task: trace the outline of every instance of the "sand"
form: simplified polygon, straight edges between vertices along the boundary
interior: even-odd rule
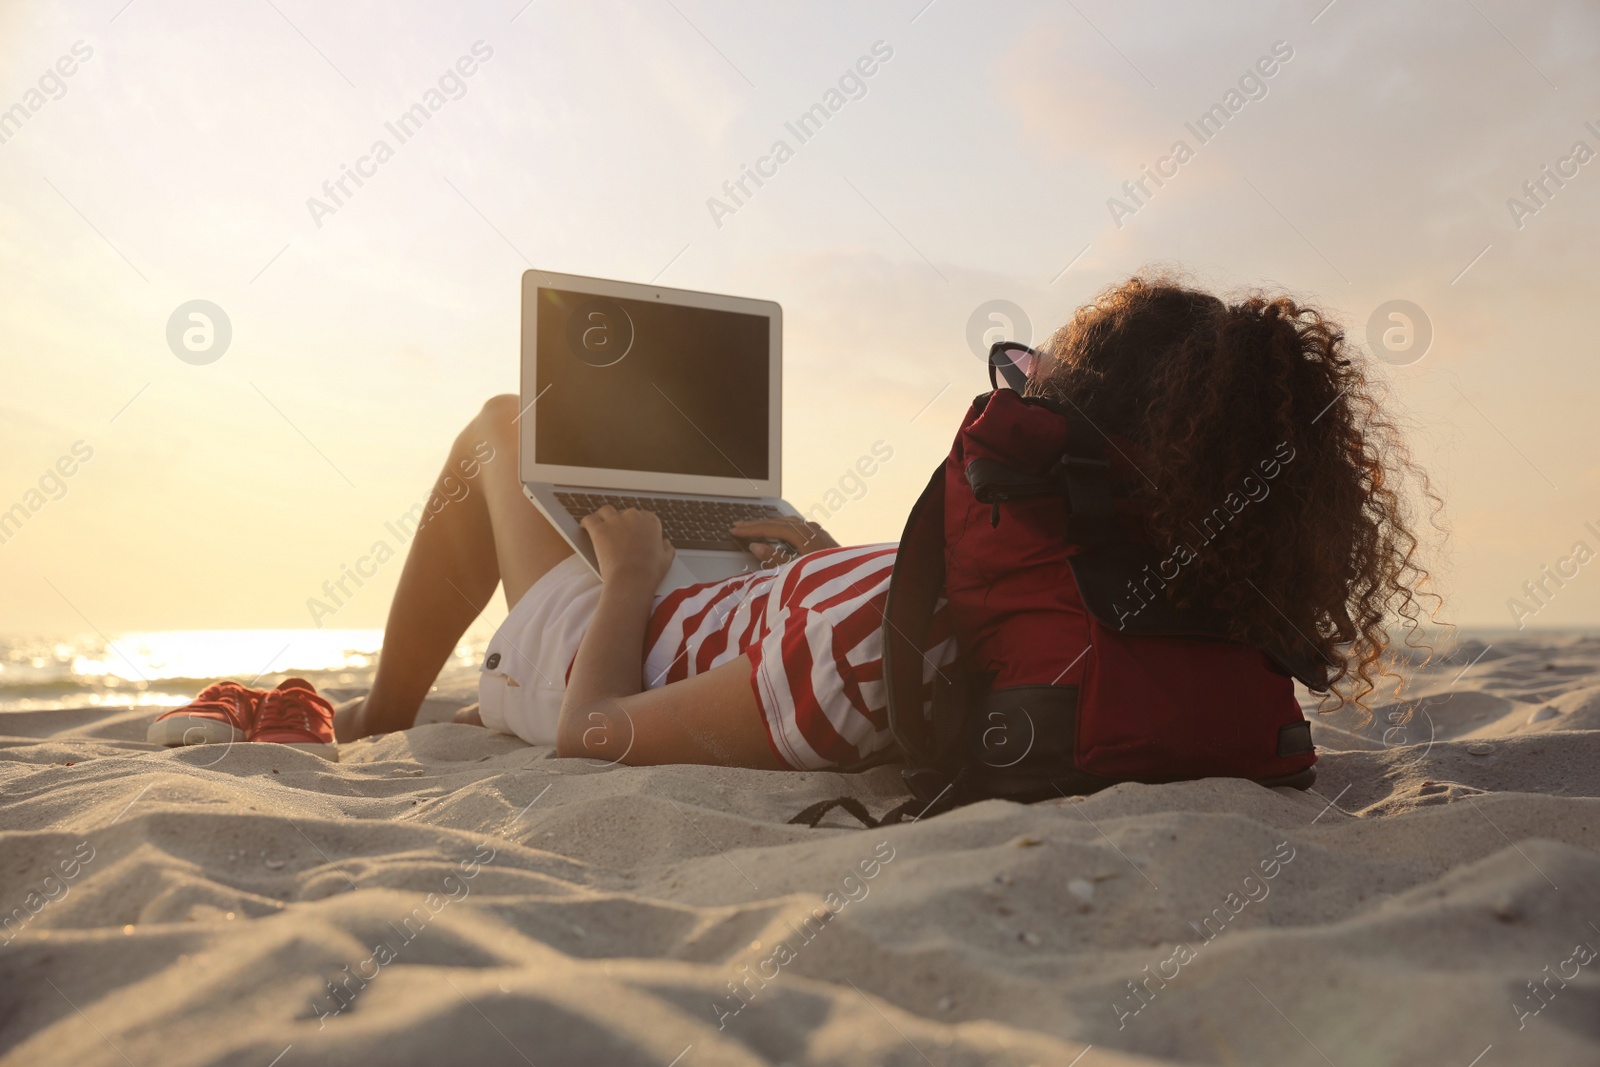
[[[1449,663],[1416,672],[1426,714],[1386,738],[1388,705],[1364,734],[1319,722],[1320,780],[1311,794],[1222,779],[1162,786],[1124,785],[1090,798],[1025,807],[992,801],[906,826],[866,831],[842,815],[811,831],[784,821],[816,798],[850,794],[880,813],[901,800],[892,768],[856,777],[678,767],[635,770],[567,759],[476,728],[440,722],[343,747],[341,764],[266,744],[159,750],[142,742],[150,711],[34,711],[0,714],[0,905],[13,915],[0,955],[0,1046],[5,1064],[617,1064],[1079,1064],[1443,1065],[1447,1067],[1600,1063],[1600,637],[1521,637],[1459,647]],[[446,718],[454,702],[432,701],[424,717]]]

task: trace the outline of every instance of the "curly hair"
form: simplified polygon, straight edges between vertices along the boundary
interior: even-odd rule
[[[1408,480],[1431,505],[1435,521],[1443,504],[1410,458],[1397,425],[1383,411],[1364,359],[1353,356],[1336,321],[1284,295],[1255,295],[1234,304],[1161,277],[1136,277],[1104,291],[1042,346],[1054,364],[1042,366],[1028,393],[1066,402],[1103,433],[1123,438],[1143,479],[1131,501],[1147,521],[1147,534],[1157,546],[1179,548],[1182,567],[1165,592],[1180,604],[1205,604],[1227,618],[1237,637],[1264,648],[1310,648],[1329,669],[1334,710],[1352,703],[1369,722],[1365,698],[1390,674],[1388,625],[1399,620],[1410,648],[1439,605],[1419,558],[1420,542],[1413,528]]]

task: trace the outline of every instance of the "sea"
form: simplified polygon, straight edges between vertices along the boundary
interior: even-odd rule
[[[229,678],[257,688],[269,688],[288,676],[301,676],[336,698],[369,688],[381,644],[382,630],[326,628],[158,631],[68,636],[0,636],[0,712],[91,707],[121,708],[181,706],[212,682]],[[1496,652],[1536,643],[1557,651],[1572,645],[1600,642],[1600,628],[1530,629],[1522,631],[1476,627],[1437,637],[1432,650],[1446,662],[1472,663],[1498,658]],[[470,702],[476,698],[478,670],[494,628],[480,619],[461,641],[438,678],[432,696]]]
[[[109,708],[168,707],[183,705],[214,680],[231,679],[259,688],[269,688],[286,677],[302,676],[324,691],[360,691],[370,685],[381,643],[382,630],[286,629],[161,631],[64,637],[30,636],[0,637],[0,712],[101,706]],[[440,673],[434,695],[471,697],[476,690],[478,669],[490,632],[469,632]]]

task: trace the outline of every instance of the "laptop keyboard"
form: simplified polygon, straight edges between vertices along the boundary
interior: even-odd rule
[[[728,529],[734,522],[782,517],[783,513],[772,505],[699,498],[639,497],[615,494],[569,492],[557,491],[554,498],[575,518],[580,520],[607,503],[619,510],[637,508],[654,512],[660,519],[665,537],[678,549],[742,551],[744,546],[729,535]]]

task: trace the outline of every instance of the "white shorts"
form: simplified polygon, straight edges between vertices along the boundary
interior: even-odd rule
[[[602,583],[582,558],[573,553],[540,577],[514,606],[489,643],[481,669],[479,685],[480,716],[485,727],[516,736],[533,745],[554,745],[567,673],[597,606]]]

